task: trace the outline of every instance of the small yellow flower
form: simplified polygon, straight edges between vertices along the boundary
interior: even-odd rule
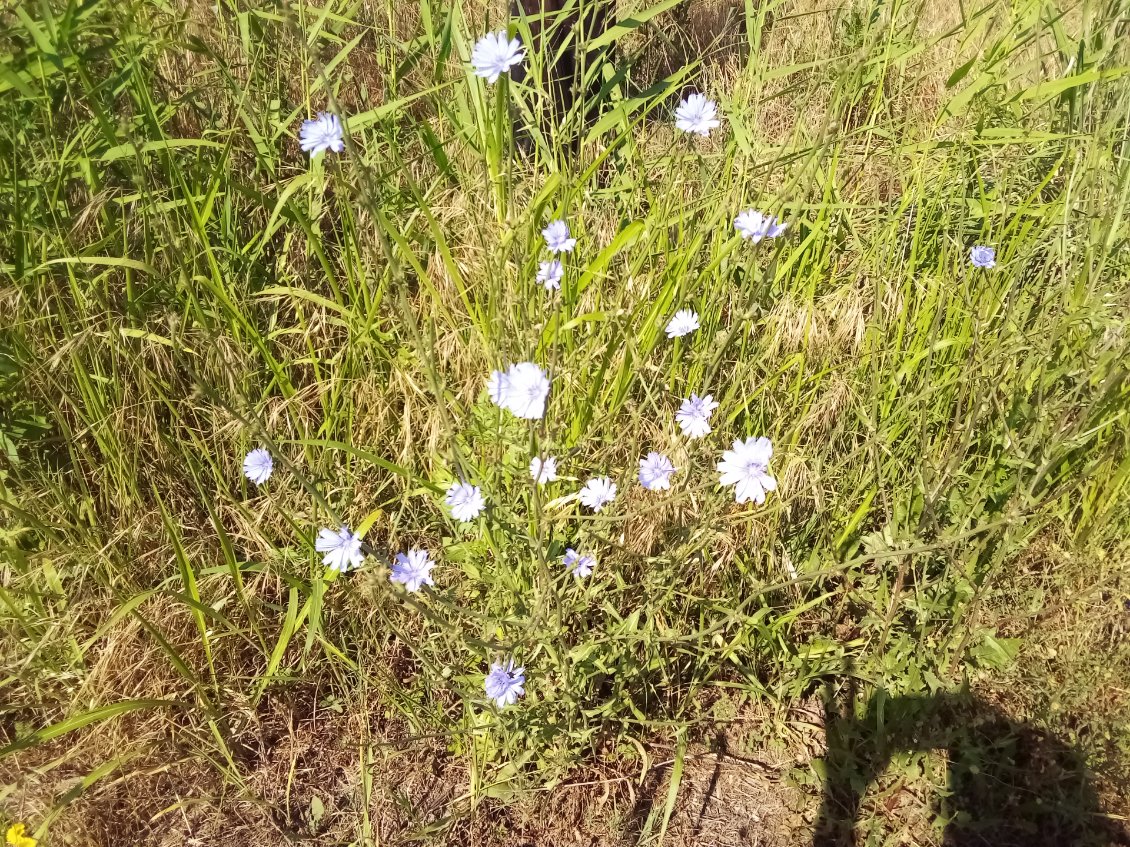
[[[25,824],[19,823],[9,827],[6,833],[6,843],[12,847],[36,847],[36,839],[30,837],[25,834],[26,830]]]

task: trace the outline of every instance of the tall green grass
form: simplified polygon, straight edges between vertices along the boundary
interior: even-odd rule
[[[902,692],[946,689],[979,672],[1006,672],[1024,641],[1001,631],[1010,590],[1048,540],[1078,555],[1115,557],[1090,585],[1117,588],[1127,515],[1126,249],[1128,64],[1119,4],[1026,2],[945,8],[879,0],[832,13],[789,2],[747,3],[734,31],[687,54],[669,29],[674,2],[630,10],[597,48],[612,45],[595,124],[546,125],[547,95],[535,81],[487,86],[465,70],[472,42],[501,20],[474,7],[430,2],[376,12],[335,1],[268,10],[90,2],[17,7],[4,15],[3,271],[0,371],[3,515],[4,727],[0,755],[19,772],[44,756],[75,756],[91,780],[42,811],[40,836],[105,775],[82,750],[114,737],[110,719],[146,715],[130,746],[187,752],[243,796],[253,796],[239,751],[254,734],[253,713],[270,693],[308,683],[350,712],[378,707],[468,762],[472,800],[561,775],[596,752],[670,734],[682,754],[720,695],[787,707],[850,663],[868,683]],[[771,436],[780,491],[762,507],[735,506],[713,467],[734,437]],[[530,426],[494,409],[482,389],[491,368],[529,358],[553,372],[547,418]],[[360,527],[376,552],[358,574],[329,579],[312,547],[319,526]],[[559,296],[535,284],[542,225],[563,216],[579,239]],[[670,115],[679,95],[697,87],[719,100],[725,125],[707,142],[675,136]],[[299,121],[326,107],[347,119],[348,152],[309,161],[296,147]],[[438,557],[436,591],[408,598],[387,583],[387,557],[412,545]],[[490,660],[513,655],[527,668],[527,697],[498,714],[481,691]],[[492,508],[474,527],[456,526],[441,507],[441,490],[455,477],[481,484]],[[672,422],[680,397],[709,391],[721,403],[709,438],[687,443]],[[754,247],[735,236],[733,216],[751,205],[785,216],[789,235]],[[652,496],[635,485],[636,460],[655,448],[679,467],[673,492]],[[621,486],[613,509],[591,516],[569,497],[588,476],[607,474]],[[259,491],[240,477],[242,455],[262,443],[276,456],[276,475]],[[559,455],[564,480],[538,490],[526,471],[531,454]],[[697,308],[703,328],[675,344],[661,330],[678,307]],[[599,557],[592,579],[576,582],[559,564],[566,545]],[[995,271],[969,266],[972,243],[997,247]],[[649,828],[666,829],[679,778]],[[529,131],[531,150],[516,149],[510,122]],[[1125,645],[1110,644],[1111,666],[1128,661]]]

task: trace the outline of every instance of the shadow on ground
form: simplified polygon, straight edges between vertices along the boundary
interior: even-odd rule
[[[944,823],[942,844],[952,847],[1084,847],[1103,845],[1130,845],[1127,829],[1101,813],[1087,764],[1078,750],[1051,734],[1015,720],[971,694],[957,693],[928,696],[890,696],[881,691],[872,696],[860,713],[853,691],[838,699],[827,693],[825,719],[827,742],[825,790],[814,837],[814,847],[855,847],[865,793],[888,769],[894,757],[903,752],[945,750],[948,756],[948,790],[937,811]]]

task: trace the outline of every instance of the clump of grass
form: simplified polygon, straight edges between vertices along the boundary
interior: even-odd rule
[[[723,61],[662,46],[668,2],[623,15],[594,123],[545,124],[546,94],[536,83],[485,85],[465,70],[472,43],[498,19],[422,0],[408,17],[298,5],[284,12],[108,4],[14,12],[4,23],[15,49],[4,93],[4,316],[0,352],[6,701],[1,754],[42,836],[131,756],[175,749],[254,804],[273,807],[243,752],[274,695],[301,684],[352,717],[380,708],[466,764],[469,803],[560,776],[598,753],[669,736],[682,754],[720,690],[784,709],[850,663],[867,683],[901,693],[937,691],[979,674],[1007,674],[1026,644],[1025,615],[1040,615],[1053,589],[1074,597],[1124,590],[1127,468],[1126,282],[1125,54],[1115,8],[1082,15],[1034,3],[942,13],[904,4],[858,4],[834,14],[797,3],[744,9],[742,38],[718,34]],[[771,436],[779,490],[762,507],[737,506],[714,465],[735,438]],[[545,417],[528,423],[492,406],[483,385],[490,370],[525,360],[546,366],[553,384]],[[82,786],[45,806],[18,787],[41,750],[82,764]],[[318,528],[346,524],[374,551],[359,572],[329,579],[313,546]],[[560,217],[578,238],[557,293],[536,284],[544,225]],[[345,118],[346,152],[309,158],[298,150],[297,125],[322,109]],[[672,109],[692,87],[718,100],[723,126],[701,140],[674,131]],[[387,580],[390,555],[413,546],[433,552],[435,589],[407,596]],[[505,657],[526,667],[525,698],[499,712],[482,691],[489,664]],[[1066,583],[1032,573],[1047,544],[1107,563]],[[471,525],[450,520],[441,493],[460,478],[482,487],[491,508]],[[783,216],[788,235],[753,246],[734,235],[733,217],[750,206]],[[691,392],[718,400],[709,437],[683,438],[673,415]],[[634,481],[639,459],[655,449],[677,466],[670,492],[645,492]],[[607,512],[580,510],[572,496],[588,478],[605,476],[619,487]],[[275,457],[275,474],[259,488],[241,478],[243,454],[262,445]],[[663,328],[680,308],[698,312],[700,329],[672,343]],[[531,457],[556,455],[560,479],[541,489],[529,477]],[[578,581],[561,563],[568,547],[597,558],[592,577]],[[649,827],[665,831],[679,786],[676,776]],[[996,247],[995,269],[970,266],[973,244]],[[367,747],[352,764],[365,785],[378,760]],[[343,838],[372,837],[364,816],[343,825]],[[511,121],[530,132],[531,150],[514,149]],[[1012,608],[1010,586],[1029,586],[1024,614]]]

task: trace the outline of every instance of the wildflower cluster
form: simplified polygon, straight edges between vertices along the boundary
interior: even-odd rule
[[[762,436],[735,440],[716,463],[719,485],[733,488],[735,502],[763,504],[778,483],[769,468],[774,449],[769,438]],[[525,361],[491,371],[485,383],[492,404],[522,420],[537,421],[545,418],[552,385],[551,375],[535,362]],[[520,41],[503,31],[486,34],[474,47],[469,61],[474,74],[492,85],[522,61],[526,54]],[[535,280],[549,292],[560,290],[565,274],[564,255],[573,253],[578,243],[565,219],[550,220],[540,232],[550,258],[539,262]],[[313,545],[327,568],[342,574],[360,566],[367,556],[361,536],[344,526],[321,529]],[[300,147],[312,157],[328,152],[341,153],[345,148],[345,127],[339,116],[323,112],[300,125]],[[431,571],[437,566],[428,550],[413,548],[395,555],[388,578],[411,594],[435,585]],[[499,709],[513,704],[525,693],[526,671],[509,658],[492,663],[484,681],[485,694]],[[683,99],[674,112],[676,130],[704,138],[721,125],[717,103],[698,92]],[[711,417],[720,405],[711,394],[693,394],[682,400],[673,420],[687,440],[703,439],[712,432]],[[466,524],[476,521],[485,511],[488,499],[480,486],[466,480],[455,480],[447,487],[443,502],[453,520]],[[738,237],[755,245],[783,236],[790,225],[774,215],[753,208],[737,213],[732,223]],[[638,482],[648,492],[669,491],[679,470],[667,455],[652,450],[638,460]],[[612,475],[594,475],[575,492],[575,500],[593,513],[600,514],[615,503],[620,488]],[[269,450],[256,447],[243,460],[243,474],[258,487],[264,485],[273,474],[274,462]],[[664,328],[668,339],[684,339],[701,329],[700,315],[694,308],[678,308]],[[532,484],[541,488],[559,480],[558,458],[550,455],[533,455],[528,462]],[[596,556],[568,546],[561,561],[566,571],[578,580],[590,577],[597,565]],[[979,244],[970,251],[970,263],[981,270],[995,267],[995,249]]]

